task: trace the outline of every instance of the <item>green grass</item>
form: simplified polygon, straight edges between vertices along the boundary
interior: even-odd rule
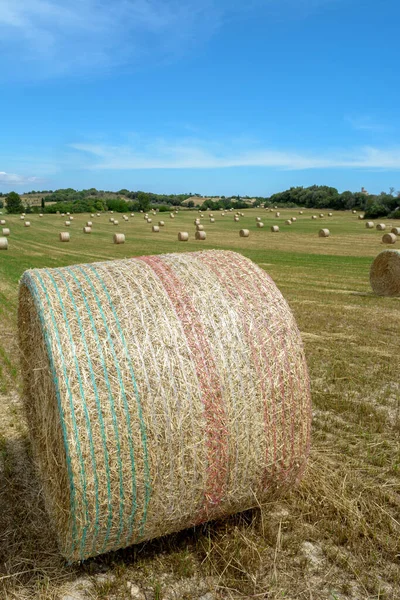
[[[0,598],[57,598],[64,582],[105,570],[114,577],[92,589],[92,598],[126,598],[128,581],[137,583],[151,598],[195,598],[213,589],[220,598],[395,599],[400,598],[400,395],[399,372],[400,299],[374,297],[369,286],[369,270],[373,257],[383,249],[380,232],[365,229],[365,223],[350,213],[336,213],[330,218],[311,220],[311,215],[322,211],[280,210],[280,219],[267,211],[251,209],[235,224],[232,215],[215,213],[216,223],[210,224],[205,216],[206,242],[194,241],[194,211],[182,212],[171,220],[167,212],[152,219],[165,221],[165,228],[155,235],[139,213],[126,224],[121,218],[119,227],[108,224],[108,216],[75,215],[70,231],[71,243],[63,244],[58,241],[58,231],[66,230],[63,217],[30,215],[31,228],[24,228],[18,216],[4,216],[11,231],[8,250],[0,255]],[[288,497],[242,515],[111,554],[72,568],[66,567],[58,553],[32,465],[27,430],[18,393],[20,382],[16,329],[18,280],[26,268],[49,267],[155,253],[190,251],[208,248],[223,248],[241,252],[264,268],[273,278],[291,306],[303,335],[312,384],[314,419],[312,449],[309,467],[302,484]],[[117,230],[126,234],[127,244],[114,246],[111,238]],[[93,233],[85,236],[81,230],[87,219],[94,222]],[[329,227],[332,236],[326,239],[317,238],[320,227]],[[177,242],[178,231],[189,231],[189,243]],[[249,239],[239,238],[239,228],[250,228]],[[265,229],[256,229],[255,216],[262,216]],[[312,544],[318,558],[312,559],[307,550],[307,542]],[[298,222],[288,227],[283,221],[294,215]],[[279,224],[282,231],[272,235],[270,225]]]

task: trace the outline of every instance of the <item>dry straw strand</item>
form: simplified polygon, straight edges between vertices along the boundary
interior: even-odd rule
[[[202,522],[244,510],[270,498],[275,493],[291,489],[304,470],[309,452],[311,412],[308,374],[300,335],[290,308],[268,275],[251,261],[233,252],[212,251],[152,256],[70,267],[26,271],[20,283],[19,330],[25,401],[35,458],[42,478],[45,500],[64,556],[71,562],[186,528]]]
[[[384,296],[400,296],[400,252],[396,250],[385,250],[376,257],[371,267],[370,274],[370,281],[372,289],[377,295]]]

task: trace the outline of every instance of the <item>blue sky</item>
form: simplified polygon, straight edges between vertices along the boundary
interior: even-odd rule
[[[157,192],[180,193],[268,195],[295,185],[329,184],[341,190],[365,187],[373,193],[400,187],[400,45],[398,39],[400,4],[397,0],[169,0],[0,0],[0,191],[59,188],[139,189]]]

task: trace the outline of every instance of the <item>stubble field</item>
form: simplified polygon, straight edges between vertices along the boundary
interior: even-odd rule
[[[215,223],[210,223],[206,212],[203,217],[207,241],[194,241],[196,211],[182,211],[172,220],[167,212],[153,217],[150,225],[138,213],[126,223],[118,214],[119,226],[111,225],[108,214],[92,218],[88,215],[75,215],[70,228],[64,226],[65,217],[28,215],[31,227],[26,229],[18,216],[3,215],[10,229],[9,250],[0,252],[0,598],[10,599],[79,597],[79,582],[86,588],[87,598],[195,599],[210,594],[208,598],[323,599],[396,599],[400,597],[400,298],[381,298],[373,295],[369,285],[369,270],[372,260],[383,248],[380,231],[365,229],[365,222],[347,211],[312,220],[321,211],[280,209],[280,217],[261,209],[250,209],[236,224],[231,213],[214,213]],[[50,267],[148,254],[197,250],[215,248],[239,251],[256,262],[271,275],[293,310],[303,336],[312,384],[313,414],[312,449],[307,473],[298,490],[254,511],[105,556],[74,567],[66,566],[57,550],[31,460],[28,430],[19,396],[21,388],[16,329],[18,282],[25,268]],[[117,246],[111,242],[115,232],[126,234],[126,244]],[[59,231],[70,231],[70,243],[58,242]],[[177,242],[178,231],[189,231],[190,242]],[[93,232],[86,236],[81,230],[88,219],[93,221]],[[332,235],[326,239],[318,238],[318,230],[328,226]],[[151,227],[162,219],[166,225],[154,234]],[[250,238],[239,238],[240,228],[250,229]],[[264,229],[256,229],[256,216],[262,217]],[[280,233],[270,233],[270,225],[280,225]],[[296,223],[285,225],[286,219],[296,215]]]

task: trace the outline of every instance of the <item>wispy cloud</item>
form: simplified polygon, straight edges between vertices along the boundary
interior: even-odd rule
[[[41,178],[35,177],[28,177],[11,173],[8,173],[4,171],[0,171],[0,183],[7,186],[20,185],[25,185],[31,183],[39,183],[43,181]]]
[[[366,131],[378,133],[385,132],[389,131],[389,127],[383,124],[376,121],[370,116],[361,116],[353,117],[347,116],[345,119],[351,126],[353,129],[361,131]]]
[[[302,150],[284,150],[269,148],[252,147],[247,149],[232,149],[233,144],[208,143],[197,140],[178,140],[173,142],[159,139],[146,142],[142,140],[134,146],[115,146],[100,144],[75,143],[70,147],[86,156],[85,168],[103,170],[170,169],[211,169],[235,167],[265,167],[290,170],[321,169],[373,169],[400,170],[400,147],[385,149],[370,147],[364,147],[348,150],[335,150],[323,152],[309,152]]]
[[[102,0],[38,0],[0,0],[0,65],[3,75],[15,71],[30,76],[78,73],[86,69],[106,69],[118,65],[130,65],[152,60],[165,60],[187,51],[190,46],[204,43],[229,19],[236,17],[240,14],[262,8],[272,15],[278,10],[288,16],[299,12],[306,13],[321,5],[341,0],[249,0],[245,3],[240,0],[142,0],[113,0],[109,3]]]

